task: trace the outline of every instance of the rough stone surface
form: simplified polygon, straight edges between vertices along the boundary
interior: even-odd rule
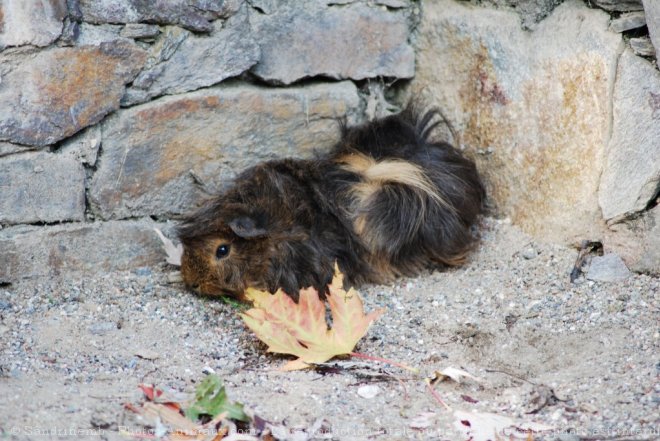
[[[651,274],[651,275],[660,276],[660,205],[658,205],[645,213],[640,220],[643,224],[643,230],[646,234],[640,235],[637,228],[637,237],[641,236],[642,250],[639,258],[632,262],[630,268],[635,272]]]
[[[124,270],[146,265],[152,265],[162,261],[162,250],[152,228],[158,225],[151,221],[137,221],[107,222],[66,224],[44,227],[35,227],[19,226],[0,230],[0,258],[4,262],[0,267],[0,282],[10,283],[27,278],[57,276],[63,274],[72,275],[77,273],[83,275],[98,274],[114,270]]]
[[[133,43],[133,40],[121,36],[122,26],[118,25],[102,24],[104,25],[96,25],[85,23],[81,23],[79,26],[77,35],[74,42],[76,46],[97,46],[103,43],[113,44],[118,40],[123,40],[126,44]]]
[[[101,142],[101,130],[99,125],[97,125],[83,130],[63,143],[58,151],[58,154],[69,156],[86,165],[94,166],[96,162],[99,149]]]
[[[635,54],[641,57],[653,57],[655,54],[655,48],[649,37],[640,37],[636,38],[630,38],[630,47]]]
[[[599,201],[603,216],[607,221],[614,221],[644,209],[657,194],[660,187],[660,72],[647,61],[634,55],[630,50],[626,50],[620,58],[613,98],[613,131],[608,148],[607,161],[601,179],[599,194]]]
[[[304,78],[320,76],[336,79],[361,79],[379,77],[411,78],[414,74],[415,58],[413,49],[408,43],[408,9],[389,10],[360,3],[338,7],[308,7],[304,9],[292,7],[282,7],[274,11],[272,15],[252,14],[251,19],[257,39],[261,45],[261,60],[253,69],[253,73],[263,80],[278,84],[289,84]]]
[[[656,0],[644,0],[644,9],[646,17],[646,21],[650,37],[656,50],[656,60],[660,68],[660,2]]]
[[[591,0],[591,3],[596,6],[609,11],[623,12],[628,11],[636,11],[643,10],[642,0]]]
[[[205,0],[172,0],[165,2],[160,2],[156,7],[150,2],[142,0],[79,0],[80,8],[84,20],[91,23],[149,23],[166,25],[171,24],[179,25],[194,32],[210,32],[213,28],[211,21],[215,18],[223,17],[230,13],[234,2],[221,2]]]
[[[3,0],[0,4],[0,50],[6,47],[27,45],[46,46],[55,41],[62,33],[64,18],[67,12],[66,0]]]
[[[203,190],[214,192],[244,168],[264,160],[277,157],[310,155],[314,149],[328,148],[338,137],[337,123],[333,118],[354,113],[359,104],[357,89],[352,83],[345,82],[336,84],[282,89],[259,88],[240,85],[205,90],[159,100],[125,110],[109,118],[103,125],[103,150],[89,193],[89,199],[97,213],[104,218],[119,218],[145,215],[178,214],[195,205]]]
[[[624,32],[629,30],[636,29],[642,27],[646,25],[646,20],[644,11],[636,11],[638,12],[633,12],[621,14],[618,18],[612,20],[609,27],[611,31],[616,32]]]
[[[259,47],[251,34],[246,12],[233,16],[221,25],[217,23],[217,29],[208,36],[196,36],[179,28],[168,28],[151,50],[147,67],[138,76],[122,101],[122,105],[131,105],[143,102],[153,97],[167,94],[187,92],[216,84],[227,78],[239,75],[257,63],[260,54]]]
[[[631,273],[621,258],[616,254],[610,253],[602,256],[597,256],[593,257],[586,275],[587,279],[600,282],[620,282],[630,277]]]
[[[160,30],[159,26],[155,25],[136,23],[132,23],[126,25],[121,31],[120,35],[127,38],[142,39],[151,39],[156,37],[160,34]]]
[[[419,40],[419,56],[417,73],[412,89],[443,109],[461,136],[460,142],[475,159],[487,183],[489,194],[499,210],[528,232],[552,241],[569,241],[599,232],[600,209],[597,200],[599,180],[603,167],[610,128],[611,89],[616,75],[616,61],[624,46],[619,36],[608,31],[609,16],[602,11],[589,9],[581,2],[569,1],[561,5],[531,33],[522,30],[514,13],[472,7],[450,0],[427,2]]]
[[[655,48],[652,43],[649,37],[643,36],[645,37],[631,38],[629,41],[632,51],[637,55],[645,57],[651,57],[655,56],[656,52]]]
[[[523,29],[533,29],[539,22],[545,18],[560,4],[565,0],[472,0],[471,3],[481,6],[490,6],[498,8],[504,8],[512,10],[519,14]]]
[[[117,42],[110,44],[103,44],[98,47],[57,48],[30,55],[21,54],[15,68],[3,76],[0,91],[0,141],[8,141],[20,144],[42,146],[54,143],[80,130],[101,120],[105,115],[118,108],[126,84],[136,76],[146,57],[145,52],[134,45]]]
[[[33,149],[33,147],[25,146],[4,142],[0,142],[0,157],[13,154],[31,150]]]
[[[85,203],[85,173],[81,164],[72,158],[43,152],[30,152],[0,159],[0,224],[10,224],[80,220],[84,219]]]

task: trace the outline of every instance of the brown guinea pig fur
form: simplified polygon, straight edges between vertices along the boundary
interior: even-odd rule
[[[279,288],[295,299],[301,288],[312,286],[323,294],[332,277],[335,261],[344,274],[346,285],[357,286],[363,283],[385,283],[400,275],[413,275],[427,267],[461,264],[476,241],[472,228],[483,208],[485,192],[474,163],[449,144],[432,138],[432,131],[439,123],[437,111],[418,113],[412,105],[400,113],[353,127],[341,126],[341,139],[328,154],[311,160],[291,159],[272,160],[248,169],[238,176],[230,189],[214,198],[183,220],[176,230],[184,248],[181,269],[184,283],[196,292],[209,295],[226,295],[241,298],[248,287],[274,292]]]

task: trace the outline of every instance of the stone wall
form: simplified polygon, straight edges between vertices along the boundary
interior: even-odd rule
[[[452,0],[426,2],[419,32],[417,70],[411,89],[442,107],[458,133],[458,143],[475,158],[487,182],[489,193],[498,213],[508,216],[530,234],[551,241],[572,244],[588,238],[603,240],[606,250],[619,253],[634,270],[660,274],[660,209],[657,205],[660,186],[660,77],[653,51],[639,51],[660,33],[659,2],[593,0],[586,3],[575,0],[460,2]],[[528,7],[513,10],[522,3]]]
[[[0,6],[0,283],[11,283],[29,277],[129,269],[162,261],[160,246],[151,228],[176,218],[228,184],[239,171],[261,161],[283,156],[309,156],[332,145],[338,137],[337,117],[357,122],[377,111],[385,81],[412,78],[416,61],[410,33],[419,19],[419,4],[403,0],[348,1],[212,0],[167,0],[157,6],[141,0],[2,0]]]
[[[658,208],[654,209],[660,171],[660,74],[651,63],[660,35],[657,1],[646,1],[646,17],[640,1],[591,1],[603,8],[615,9],[626,3],[625,11],[590,9],[583,2],[552,0],[429,1],[393,0],[167,0],[154,7],[142,0],[1,0],[0,13],[0,285],[31,277],[82,274],[140,267],[162,261],[161,249],[151,229],[156,225],[167,230],[169,222],[227,185],[240,170],[261,161],[282,156],[308,156],[333,144],[338,135],[335,118],[344,116],[355,123],[392,110],[386,99],[400,104],[411,90],[441,107],[459,133],[458,143],[477,159],[498,214],[508,216],[529,232],[558,241],[602,237],[639,270],[658,271]]]

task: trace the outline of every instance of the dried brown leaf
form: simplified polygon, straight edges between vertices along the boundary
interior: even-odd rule
[[[298,303],[294,302],[290,297],[280,290],[273,295],[267,292],[248,289],[246,297],[253,302],[254,307],[241,315],[248,327],[263,341],[268,345],[268,351],[292,355],[299,357],[283,366],[283,370],[294,370],[309,367],[308,363],[323,363],[335,356],[350,354],[359,340],[364,336],[370,326],[385,310],[378,310],[365,315],[362,300],[354,288],[346,292],[343,288],[343,276],[335,266],[335,273],[327,296],[332,318],[332,329],[325,320],[326,310],[324,302],[320,300],[317,291],[312,288],[300,290]]]

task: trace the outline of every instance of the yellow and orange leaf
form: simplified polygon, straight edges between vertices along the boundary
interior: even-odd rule
[[[317,291],[312,288],[303,289],[299,293],[299,300],[297,304],[280,289],[274,294],[253,289],[248,289],[246,297],[253,302],[254,307],[241,315],[248,327],[264,342],[268,345],[268,351],[293,355],[299,358],[284,365],[283,370],[294,370],[309,367],[307,363],[323,363],[335,356],[350,354],[359,340],[365,335],[371,324],[385,312],[381,309],[365,315],[362,301],[357,292],[351,288],[347,293],[343,288],[343,276],[335,265],[335,273],[327,296],[332,318],[332,329],[325,320],[326,310],[325,303],[319,299]]]

